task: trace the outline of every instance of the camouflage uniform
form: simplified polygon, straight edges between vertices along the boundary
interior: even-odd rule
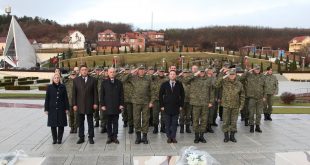
[[[70,110],[69,111],[68,117],[69,119],[69,128],[70,126],[73,132],[70,133],[76,133],[75,130],[76,130],[78,125],[77,120],[78,119],[77,116],[77,112],[74,112],[73,108],[72,107],[72,93],[73,83],[73,79],[69,78],[65,83],[65,84],[67,91],[69,103]]]
[[[264,113],[268,118],[271,115],[272,111],[272,107],[273,101],[272,99],[273,95],[279,94],[278,93],[278,82],[277,78],[273,75],[271,74],[267,74],[266,76],[265,74],[266,88],[266,100],[264,108]]]
[[[132,97],[133,109],[133,114],[134,126],[137,136],[136,143],[139,144],[142,140],[144,143],[148,143],[147,138],[148,129],[149,125],[149,115],[150,117],[149,110],[149,105],[151,98],[151,82],[152,80],[150,76],[145,75],[141,76],[129,74],[126,75],[122,77],[124,82],[129,81],[132,85],[133,93]],[[141,131],[143,134],[143,138],[141,141]],[[145,69],[141,67],[140,67],[140,69]],[[141,120],[142,118],[142,123],[141,124]],[[142,113],[142,117],[141,116]]]
[[[248,126],[249,114],[249,97],[247,95],[247,81],[248,80],[244,79],[241,78],[240,82],[242,83],[245,93],[245,99],[244,106],[240,112],[241,114],[241,121],[245,121],[245,126]]]
[[[187,129],[187,133],[189,133],[191,132],[189,128],[190,122],[191,122],[191,118],[192,108],[189,102],[189,92],[190,86],[187,82],[186,84],[186,78],[184,77],[179,77],[178,80],[183,83],[182,84],[184,89],[185,95],[184,102],[184,106],[181,112],[180,113],[180,117],[179,122],[182,130],[182,127],[184,127],[184,123],[185,124]],[[184,131],[180,132],[182,133]]]
[[[133,108],[132,101],[133,87],[131,83],[127,81],[125,81],[124,83],[123,81],[124,95],[124,99],[125,109],[122,114],[123,120],[124,122],[128,122],[130,130],[132,130],[134,125],[133,120]],[[119,74],[119,79],[121,80],[124,78],[121,78],[127,74],[125,73],[121,74]],[[129,131],[129,133],[132,133],[132,131]]]
[[[245,95],[243,88],[243,86],[240,81],[236,80],[231,80],[228,78],[222,79],[224,78],[219,78],[216,83],[216,87],[222,87],[223,91],[222,92],[222,106],[224,107],[223,116],[223,123],[222,128],[223,132],[236,132],[237,130],[237,122],[239,111],[244,105],[244,101]]]
[[[160,87],[162,83],[168,80],[168,78],[164,76],[162,76],[156,75],[158,76],[153,76],[153,80],[151,84],[151,101],[153,104],[152,112],[153,114],[153,123],[154,129],[153,133],[157,133],[158,131],[159,119],[159,115],[161,111],[160,112],[159,101],[159,93]],[[163,126],[164,122],[162,115],[162,112],[161,114],[160,120],[161,122],[161,126]]]
[[[264,103],[263,102],[263,98],[265,98],[266,91],[265,84],[265,80],[264,75],[260,74],[252,73],[245,71],[243,75],[239,78],[242,80],[246,79],[247,82],[246,87],[247,91],[245,92],[249,99],[249,106],[248,104],[249,110],[249,123],[251,127],[249,132],[255,132],[253,131],[254,127],[254,123],[257,126],[255,130],[260,130],[260,127],[259,127],[261,119],[261,115],[263,110]],[[256,69],[259,69],[259,66],[256,66]],[[254,120],[254,115],[256,115],[255,119],[255,123]],[[257,131],[260,132],[262,131]]]
[[[209,109],[208,105],[213,103],[214,97],[214,93],[212,87],[212,79],[209,78],[205,76],[206,77],[194,77],[190,82],[190,87],[189,91],[190,103],[193,107],[192,111],[193,111],[193,128],[195,133],[199,133],[203,135],[205,131],[208,121],[208,113]]]

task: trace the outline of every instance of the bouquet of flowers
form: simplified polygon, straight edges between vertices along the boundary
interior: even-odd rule
[[[206,152],[204,151],[197,150],[196,147],[192,146],[188,147],[184,147],[181,151],[181,157],[179,161],[178,160],[177,165],[219,165],[219,163],[211,156]]]
[[[17,150],[17,151],[9,153],[4,154],[0,154],[0,165],[14,165],[17,161],[20,158],[24,158],[28,156],[24,153],[25,152],[21,150]]]

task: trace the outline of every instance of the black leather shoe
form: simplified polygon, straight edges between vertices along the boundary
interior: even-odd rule
[[[94,142],[93,138],[89,138],[89,142],[90,144],[94,144]]]
[[[116,138],[115,137],[113,141],[115,144],[119,144],[119,140]]]
[[[172,143],[177,143],[177,140],[176,139],[172,139]]]
[[[106,133],[107,131],[106,127],[102,127],[101,132],[102,133]]]
[[[168,138],[167,141],[167,143],[172,143],[172,139],[170,138]]]
[[[106,142],[106,144],[111,144],[113,142],[111,138],[108,138]]]
[[[127,121],[124,121],[123,127],[126,128],[128,126]]]
[[[77,144],[81,144],[85,142],[84,138],[80,138],[77,142]]]
[[[157,134],[158,132],[158,126],[155,125],[154,127],[153,134]]]

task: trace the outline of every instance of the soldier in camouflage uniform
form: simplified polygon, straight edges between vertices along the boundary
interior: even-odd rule
[[[100,119],[101,123],[100,125],[101,129],[101,133],[106,133],[107,131],[107,118],[106,111],[102,111],[100,107]],[[102,90],[101,89],[101,84],[103,80],[108,79],[108,67],[104,67],[103,71],[100,74],[98,85],[98,91]],[[99,97],[100,99],[100,96]]]
[[[229,72],[228,70],[228,75],[225,76],[217,79],[215,86],[219,88],[222,87],[223,91],[222,92],[222,104],[224,108],[223,115],[223,122],[222,129],[224,133],[224,141],[225,143],[229,141],[229,140],[233,142],[237,142],[237,141],[234,136],[237,130],[237,123],[239,111],[243,108],[245,95],[244,93],[243,86],[240,81],[237,80],[236,75],[236,70],[231,68]],[[229,131],[230,133],[230,138],[229,135]]]
[[[214,98],[214,92],[212,88],[212,79],[208,78],[205,74],[205,70],[202,66],[199,70],[199,72],[195,73],[195,75],[189,78],[190,87],[189,94],[190,99],[190,103],[193,107],[192,112],[193,110],[193,129],[195,133],[195,136],[194,143],[200,143],[198,142],[206,143],[206,141],[204,137],[204,133],[207,126],[208,120],[208,112],[212,106]]]
[[[148,68],[146,75],[152,78],[153,79],[154,78],[153,75],[155,72],[154,68],[151,66],[149,67]],[[150,110],[150,111],[149,126],[152,127],[153,125],[153,107],[152,107],[148,109]]]
[[[217,105],[215,107],[217,108],[218,106],[219,116],[221,121],[223,120],[222,118],[223,110],[223,106],[221,104],[222,90],[224,89],[220,88],[217,88],[216,92],[217,91],[216,97],[217,95]],[[224,63],[223,68],[220,70],[218,76],[217,74],[217,78],[225,76],[227,72],[229,69],[229,63],[225,62],[227,63]]]
[[[97,81],[98,87],[99,86],[101,86],[100,74],[102,70],[102,69],[97,66],[95,69],[95,73],[90,76],[94,77]],[[99,113],[99,107],[94,111],[94,115],[95,123],[94,127],[99,127],[99,122],[100,118]],[[98,88],[98,94],[100,90],[99,87]]]
[[[214,132],[211,126],[212,125],[214,121],[214,117],[216,112],[216,110],[214,106],[211,106],[213,107],[209,109],[208,114],[208,125],[207,123],[206,131],[204,132],[214,133]],[[211,83],[214,94],[214,96],[215,96],[215,88],[214,84],[215,86],[216,76],[215,78],[214,73],[213,66],[212,68],[211,66],[206,69],[207,76],[210,80],[211,78]],[[215,101],[215,97],[214,98],[214,100],[212,100],[212,103],[216,102]]]
[[[164,127],[164,122],[161,111],[159,105],[159,93],[160,87],[163,82],[168,81],[168,78],[163,74],[165,74],[164,71],[165,71],[163,67],[162,67],[157,70],[156,75],[153,76],[153,80],[151,86],[151,102],[153,105],[152,111],[153,115],[153,124],[154,128],[153,132],[154,134],[158,133],[159,117],[160,117],[161,129],[165,128]],[[162,115],[159,116],[159,113],[160,114]]]
[[[249,125],[249,103],[248,105],[249,101],[249,97],[247,95],[247,79],[240,79],[240,81],[243,85],[243,86],[245,93],[245,100],[243,109],[241,111],[241,121],[244,121],[244,125],[247,126]]]
[[[247,95],[249,99],[249,118],[250,132],[253,133],[254,131],[254,124],[256,125],[255,130],[257,132],[262,132],[260,128],[261,115],[264,107],[264,102],[266,98],[266,87],[265,78],[263,74],[260,74],[260,67],[261,66],[257,65],[253,69],[249,71],[245,71],[241,77],[240,76],[240,80],[246,79],[247,83],[247,92],[246,96]],[[254,120],[254,115],[255,117],[255,123]],[[252,72],[253,70],[253,73],[249,73]]]
[[[264,116],[265,120],[273,121],[272,120],[271,116],[272,112],[273,96],[278,94],[278,81],[276,77],[272,74],[272,68],[268,67],[265,75],[266,87],[266,100],[264,108]]]
[[[184,106],[181,112],[180,113],[179,124],[180,122],[180,133],[184,133],[184,124],[186,127],[186,131],[187,133],[191,133],[190,125],[191,119],[191,114],[192,108],[189,102],[189,90],[190,86],[187,82],[186,84],[186,78],[190,76],[190,73],[188,69],[184,69],[180,76],[178,78],[178,82],[179,80],[182,84],[184,89],[185,95],[184,102]]]
[[[123,112],[122,113],[123,120],[124,122],[124,126],[128,124],[127,123],[129,124],[129,128],[128,133],[131,134],[134,132],[133,114],[133,107],[131,99],[132,97],[132,89],[133,87],[131,83],[127,81],[125,81],[124,83],[123,81],[124,95],[124,100],[125,108]],[[128,65],[126,67],[125,65],[125,69],[124,73],[122,73],[118,75],[118,79],[122,80],[123,79],[122,77],[131,73],[130,69]]]
[[[137,75],[131,74],[130,74],[123,76],[122,80],[123,82],[128,81],[132,84],[133,88],[132,102],[133,104],[133,113],[134,125],[136,133],[136,139],[135,143],[139,145],[142,141],[144,144],[148,144],[147,133],[148,133],[149,121],[150,111],[149,113],[149,108],[153,106],[151,102],[151,84],[152,80],[150,76],[145,75],[145,68],[142,64],[140,67],[132,71],[132,73],[137,72],[138,72]],[[141,131],[143,133],[143,137],[141,140]],[[141,120],[142,118],[142,122],[141,124]]]
[[[74,111],[72,107],[72,92],[73,84],[73,80],[76,76],[76,72],[74,71],[73,70],[70,74],[69,78],[65,83],[65,84],[67,91],[69,102],[69,106],[70,108],[68,116],[69,120],[69,126],[71,129],[70,128],[70,133],[77,133],[77,125],[78,127],[77,121],[78,117],[77,119],[77,112]]]

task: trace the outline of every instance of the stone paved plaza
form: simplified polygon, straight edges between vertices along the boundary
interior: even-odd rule
[[[89,165],[101,164],[108,165],[130,165],[132,161],[132,156],[155,155],[178,155],[181,148],[185,146],[195,146],[202,150],[206,151],[222,164],[230,164],[234,165],[243,164],[274,164],[275,156],[275,152],[304,151],[310,151],[310,115],[273,115],[273,122],[262,122],[262,127],[263,133],[249,133],[249,128],[244,126],[239,119],[238,124],[238,132],[236,136],[238,143],[223,143],[223,134],[219,127],[214,127],[215,133],[213,134],[207,133],[207,144],[196,144],[193,143],[194,134],[177,134],[178,144],[167,144],[165,134],[152,134],[152,128],[150,128],[149,139],[150,143],[147,145],[142,144],[138,145],[134,144],[135,136],[127,134],[128,128],[124,129],[120,118],[119,138],[120,144],[118,145],[114,144],[106,145],[107,134],[101,134],[99,128],[95,128],[95,144],[92,145],[87,142],[79,145],[75,143],[78,139],[77,134],[69,134],[69,127],[65,128],[63,144],[59,145],[52,145],[50,129],[46,125],[47,118],[42,109],[43,100],[0,100],[0,153],[23,149],[29,156],[46,157],[44,164]],[[36,104],[39,106],[25,106],[29,108],[22,108],[11,104],[9,109],[5,103],[22,103]]]

